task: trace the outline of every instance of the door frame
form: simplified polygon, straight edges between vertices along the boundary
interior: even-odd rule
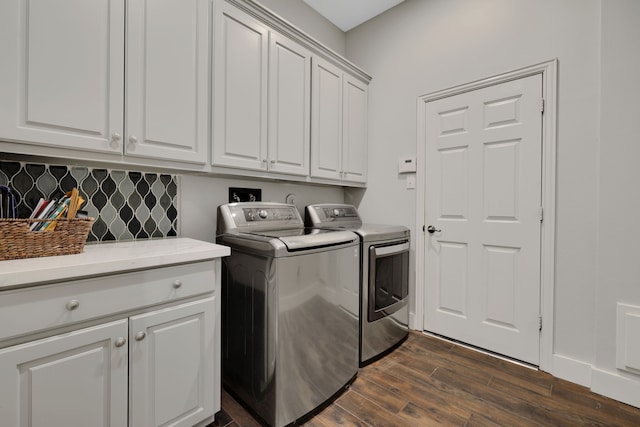
[[[557,74],[558,58],[472,82],[419,96],[417,100],[417,145],[415,250],[416,254],[416,282],[415,313],[412,317],[411,328],[424,331],[426,273],[425,250],[426,239],[424,230],[427,210],[425,203],[425,174],[426,150],[424,142],[426,137],[426,124],[425,117],[426,103],[467,92],[537,74],[542,74],[542,95],[544,112],[542,116],[542,192],[543,220],[541,226],[541,256],[540,313],[542,324],[540,336],[540,369],[548,372],[552,371],[553,355],[555,264],[556,182],[557,96]]]

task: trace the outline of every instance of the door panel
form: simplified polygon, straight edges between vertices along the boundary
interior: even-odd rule
[[[0,52],[3,63],[0,73],[0,136],[6,140],[18,140],[77,149],[121,154],[123,148],[117,140],[111,141],[112,134],[121,134],[123,127],[124,6],[124,0],[60,0],[53,2],[45,0],[3,0],[0,5]]]
[[[209,2],[205,0],[132,0],[127,2],[127,137],[125,143],[126,155],[149,157],[199,163],[207,163],[208,130],[209,54]],[[132,136],[138,141],[132,142]]]
[[[55,426],[123,426],[127,424],[127,383],[128,345],[115,346],[116,340],[127,337],[127,320],[125,319],[31,342],[0,350],[0,424],[7,427],[30,426],[36,427]]]
[[[214,391],[211,385],[215,384],[214,373],[214,360],[215,297],[208,298],[132,317],[130,321],[130,397],[131,407],[130,412],[131,426],[163,426],[167,425],[189,427],[214,414]],[[179,372],[175,370],[175,366],[181,367]]]
[[[342,72],[332,65],[314,57],[312,72],[312,121],[311,125],[312,135],[311,176],[320,178],[341,179],[342,119]]]
[[[275,172],[279,172],[305,176],[309,175],[310,121],[310,112],[311,56],[310,52],[290,39],[272,32],[270,36],[269,85],[269,146],[268,151],[270,161],[269,170]]]
[[[343,101],[343,135],[342,164],[343,180],[366,183],[368,162],[367,153],[368,144],[367,135],[367,114],[368,86],[346,75],[344,76]]]
[[[427,223],[440,230],[427,236],[426,260],[425,329],[476,346],[534,364],[539,363],[540,245],[541,163],[542,130],[540,104],[542,89],[542,75],[536,75],[433,101],[426,105],[426,175],[425,192]]]
[[[214,86],[213,102],[214,106],[214,116],[213,133],[215,142],[212,146],[212,165],[234,167],[252,170],[266,170],[267,152],[267,101],[268,65],[268,30],[256,20],[223,1],[216,5],[222,9],[216,13],[215,31]]]

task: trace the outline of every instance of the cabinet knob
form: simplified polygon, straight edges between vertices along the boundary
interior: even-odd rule
[[[141,331],[137,333],[136,332],[135,339],[137,341],[141,341],[146,337],[146,333],[145,331]]]
[[[124,346],[126,343],[126,339],[123,337],[118,337],[115,341],[115,346],[119,348],[120,347]]]
[[[133,144],[137,143],[138,141],[137,137],[133,135],[132,134],[129,138],[129,142]]]
[[[80,304],[79,301],[74,299],[75,300],[69,300],[71,301],[67,302],[66,307],[67,310],[72,311],[78,308]]]
[[[275,164],[277,162],[275,161],[277,160],[274,159],[270,160],[271,165],[272,164]]]
[[[173,288],[178,289],[182,286],[182,282],[179,280],[175,280],[173,283]]]
[[[121,149],[120,142],[122,138],[122,136],[118,133],[113,133],[109,144],[111,149],[116,150],[117,150]]]

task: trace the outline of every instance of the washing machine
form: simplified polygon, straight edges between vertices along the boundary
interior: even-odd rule
[[[291,205],[263,202],[247,202],[222,205],[218,209],[217,243],[231,247],[231,255],[222,259],[222,374],[224,387],[265,424],[279,427],[307,419],[333,400],[354,380],[359,368],[358,350],[359,306],[358,292],[359,280],[359,239],[355,233],[345,230],[338,231],[306,228],[296,208]]]

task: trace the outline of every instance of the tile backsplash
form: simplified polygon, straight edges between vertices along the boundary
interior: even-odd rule
[[[95,220],[87,241],[107,241],[140,239],[176,236],[178,220],[177,199],[177,175],[59,165],[11,161],[0,161],[0,185],[7,185],[12,189],[16,202],[18,217],[25,218],[29,216],[40,198],[56,197],[76,187],[86,202],[82,207]]]

